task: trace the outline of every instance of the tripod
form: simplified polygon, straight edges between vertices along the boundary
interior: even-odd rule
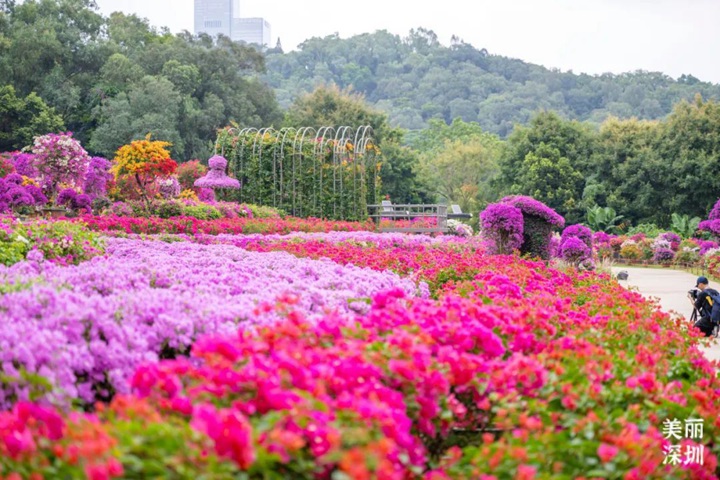
[[[716,338],[720,337],[720,325],[714,322],[713,323],[713,328],[712,332],[710,336]],[[693,311],[691,315],[690,320],[691,324],[694,325],[698,320],[698,316],[699,314],[697,309],[693,307]]]

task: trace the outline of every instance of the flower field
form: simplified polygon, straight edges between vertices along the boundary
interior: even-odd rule
[[[57,261],[33,247],[24,260],[0,268],[1,355],[0,470],[1,478],[346,479],[530,479],[535,478],[716,479],[720,414],[720,384],[713,366],[699,351],[700,335],[603,274],[569,269],[563,271],[513,255],[489,255],[479,238],[412,236],[361,231],[361,225],[306,220],[307,231],[282,235],[302,221],[295,219],[262,219],[269,228],[254,234],[238,235],[233,226],[252,219],[193,220],[83,216],[92,231],[105,233],[100,250],[75,263]],[[666,419],[704,419],[702,438],[671,442],[662,431]],[[703,448],[702,462],[670,464],[663,452],[672,444]]]

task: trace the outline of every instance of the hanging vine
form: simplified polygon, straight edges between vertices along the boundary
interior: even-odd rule
[[[343,220],[367,220],[367,205],[377,203],[380,186],[380,151],[374,143],[370,125],[357,128],[344,126],[339,128],[327,127],[316,129],[311,127],[275,129],[271,128],[257,129],[253,128],[239,129],[229,127],[220,131],[216,143],[216,152],[223,155],[230,162],[229,169],[241,183],[241,189],[235,194],[238,201],[272,206],[283,210],[295,216]]]

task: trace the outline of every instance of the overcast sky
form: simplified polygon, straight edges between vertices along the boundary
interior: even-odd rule
[[[720,84],[720,0],[403,0],[363,0],[354,2],[331,0],[241,0],[241,17],[262,16],[271,23],[273,42],[280,37],[285,50],[295,49],[304,39],[338,33],[342,38],[383,29],[404,36],[411,28],[424,27],[435,31],[443,44],[448,45],[453,33],[477,48],[485,48],[491,53],[517,58],[551,68],[590,73],[620,73],[639,69],[663,72],[675,78],[686,72],[704,80]],[[153,26],[168,26],[174,32],[193,29],[193,0],[96,0],[103,14],[118,10],[148,18]]]

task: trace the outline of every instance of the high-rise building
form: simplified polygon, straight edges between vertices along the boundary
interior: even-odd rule
[[[231,38],[233,19],[240,13],[232,11],[234,4],[239,6],[239,1],[225,0],[194,0],[194,29],[196,34],[202,33],[206,33],[212,36],[216,36],[220,33]]]
[[[271,41],[271,37],[270,24],[262,18],[235,18],[233,21],[233,28],[231,37],[233,41],[242,41],[250,44],[254,44],[266,47],[270,45]]]
[[[195,11],[194,26],[195,34],[204,33],[214,36],[221,34],[229,37],[234,41],[241,41],[266,47],[270,45],[271,39],[271,28],[269,23],[262,18],[240,18],[240,0],[194,0]]]

